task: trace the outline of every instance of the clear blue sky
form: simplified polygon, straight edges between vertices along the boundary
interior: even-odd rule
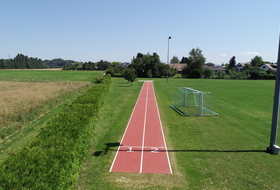
[[[14,58],[18,52],[31,57],[37,57],[43,59],[50,59],[59,58],[85,62],[90,61],[96,62],[100,60],[128,62],[139,52],[146,54],[156,52],[163,62],[167,62],[167,51],[168,37],[171,36],[170,43],[170,58],[175,55],[180,59],[184,56],[188,56],[191,49],[199,47],[208,62],[212,62],[218,65],[228,62],[232,56],[236,56],[236,62],[248,62],[256,55],[262,56],[264,61],[276,62],[278,49],[280,14],[280,0],[237,0],[233,1],[223,0],[102,0],[0,0],[0,10],[0,58]]]

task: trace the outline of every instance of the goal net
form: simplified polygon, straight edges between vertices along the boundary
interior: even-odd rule
[[[185,87],[178,87],[176,90],[174,101],[174,105],[170,106],[179,113],[184,116],[193,115],[201,116],[206,115],[218,115],[218,114],[212,111],[212,96],[211,92],[204,92],[198,91],[194,89]]]

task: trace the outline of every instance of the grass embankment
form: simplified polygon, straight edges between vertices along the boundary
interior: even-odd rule
[[[102,119],[98,124],[96,130],[96,143],[91,150],[80,178],[80,189],[278,189],[280,172],[280,156],[268,154],[264,152],[269,144],[274,86],[275,81],[257,80],[212,80],[170,79],[167,84],[166,79],[155,79],[154,84],[168,148],[174,174],[169,175],[123,173],[108,173],[117,147],[109,147],[120,141],[142,84],[134,82],[132,87],[124,88],[125,84],[120,84],[122,79],[113,79],[113,84],[102,109],[101,115]],[[173,103],[176,87],[189,87],[206,92],[212,92],[213,98],[213,111],[217,112],[220,116],[192,117],[182,117],[170,107]]]
[[[42,130],[36,138],[18,152],[12,154],[0,165],[0,188],[7,189],[71,189],[77,180],[77,176],[80,170],[81,165],[88,151],[88,148],[93,137],[93,133],[99,110],[103,103],[103,99],[104,95],[108,90],[111,81],[110,76],[106,76],[103,83],[98,85],[94,85],[75,99],[71,104],[65,106],[60,113],[53,117]]]

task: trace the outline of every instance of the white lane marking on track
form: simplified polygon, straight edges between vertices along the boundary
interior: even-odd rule
[[[144,85],[147,84],[146,93],[146,99],[145,108],[144,123],[143,133],[142,140],[142,150],[141,154],[140,169],[140,173],[142,173],[143,164],[144,148],[145,137],[146,123],[147,111],[148,103],[147,105],[148,99],[148,92],[149,86],[148,84],[150,83],[146,82],[145,81]]]

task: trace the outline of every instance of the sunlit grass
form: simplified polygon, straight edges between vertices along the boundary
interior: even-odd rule
[[[0,80],[4,81],[16,81],[21,82],[25,81],[30,82],[34,82],[53,81],[92,81],[93,78],[103,73],[105,71],[72,71],[52,70],[0,70]]]
[[[63,96],[68,97],[75,94],[79,94],[80,90],[85,88],[91,84],[90,82],[59,81],[55,82],[31,82],[16,82],[0,81],[0,90],[1,94],[0,99],[0,137],[3,138],[6,136],[8,131],[12,131],[17,128],[20,128],[32,119],[33,119],[32,115],[39,111],[47,104],[51,102],[55,102],[57,98]],[[14,126],[9,126],[11,124]]]
[[[163,79],[154,79],[155,90],[158,102],[173,171],[172,175],[143,174],[127,173],[110,173],[109,169],[113,160],[116,148],[112,147],[106,151],[106,143],[115,143],[120,141],[139,92],[142,83],[134,83],[132,87],[122,87],[127,85],[122,83],[120,79],[113,79],[113,83],[101,113],[101,118],[96,129],[96,140],[89,154],[80,178],[80,189],[208,189],[278,189],[280,172],[280,156],[268,154],[264,152],[269,144],[274,87],[275,81],[269,80],[213,80],[191,79],[171,79],[167,82]],[[220,115],[212,116],[199,117],[195,116],[187,117],[181,116],[169,106],[173,104],[176,87],[190,87],[203,92],[212,92],[213,98],[213,111]]]

